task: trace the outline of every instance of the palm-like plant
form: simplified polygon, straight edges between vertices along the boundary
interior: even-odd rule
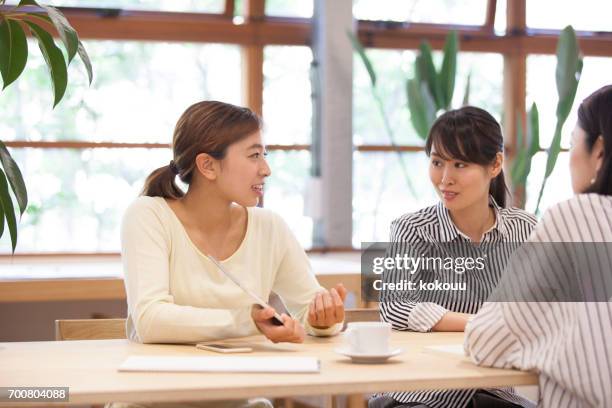
[[[17,5],[7,6],[4,0],[0,0],[0,72],[4,90],[18,78],[25,68],[28,56],[28,45],[26,36],[28,32],[36,39],[49,70],[54,96],[53,108],[60,102],[65,93],[68,80],[67,67],[78,53],[88,72],[89,85],[93,77],[91,62],[88,55],[75,30],[61,12],[55,8],[39,4],[34,0],[21,0]],[[0,206],[0,238],[4,233],[6,223],[9,229],[13,253],[17,244],[17,219],[13,199],[13,195],[17,204],[20,215],[24,214],[28,202],[26,186],[19,168],[4,143],[0,141]],[[65,49],[67,55],[56,45],[52,35],[55,29]]]
[[[557,159],[561,149],[561,142],[562,130],[573,105],[583,66],[583,60],[573,26],[567,26],[560,34],[556,53],[557,63],[555,75],[558,98],[556,113],[556,123],[554,135],[551,143],[546,151],[547,159],[544,177],[541,183],[535,211],[538,214],[541,200],[547,181],[555,167]],[[517,144],[519,148],[511,174],[514,187],[525,187],[530,170],[533,157],[540,149],[539,136],[539,116],[537,106],[534,102],[528,114],[527,133],[525,138],[522,134],[522,123],[517,123]]]

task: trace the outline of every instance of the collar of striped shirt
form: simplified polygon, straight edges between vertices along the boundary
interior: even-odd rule
[[[459,230],[453,222],[448,211],[440,201],[436,207],[436,213],[440,224],[442,228],[439,229],[439,242],[450,242],[456,239],[460,236],[469,241],[469,238]],[[492,231],[496,230],[501,234],[504,239],[508,239],[508,234],[501,207],[496,202],[492,196],[489,196],[489,204],[493,209],[495,213],[495,223],[492,228],[485,232],[484,236]]]

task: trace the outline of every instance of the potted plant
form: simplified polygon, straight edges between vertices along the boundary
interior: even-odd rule
[[[0,0],[0,74],[4,90],[19,77],[25,68],[28,56],[28,44],[26,35],[29,34],[36,39],[49,71],[54,97],[53,108],[61,101],[65,93],[68,80],[67,67],[78,54],[86,68],[90,85],[93,78],[92,67],[89,57],[75,30],[61,12],[56,8],[40,4],[33,0],[21,0],[17,5],[6,5],[4,0]],[[6,224],[10,234],[13,254],[17,244],[17,220],[13,198],[16,202],[20,216],[25,212],[28,202],[26,186],[21,171],[4,143],[0,139],[0,238],[4,233]],[[54,33],[58,35],[65,50],[65,54],[52,37]]]

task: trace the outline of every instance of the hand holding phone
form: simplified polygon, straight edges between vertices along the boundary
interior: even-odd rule
[[[283,321],[280,315],[273,309],[262,299],[247,287],[228,270],[214,257],[211,255],[206,255],[210,260],[222,273],[239,287],[247,294],[251,297],[255,305],[257,305],[262,309],[268,308],[273,310],[274,312],[270,318],[273,324],[279,326],[283,326]]]
[[[305,336],[305,332],[300,322],[284,314],[279,317],[283,320],[283,325],[277,325],[273,323],[272,317],[276,313],[273,308],[269,307],[261,309],[258,305],[254,305],[251,312],[252,319],[262,334],[263,334],[274,343],[283,342],[288,342],[299,343],[303,342]]]

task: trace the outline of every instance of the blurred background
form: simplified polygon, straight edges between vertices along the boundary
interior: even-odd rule
[[[5,142],[20,142],[12,150],[29,187],[30,204],[21,221],[18,253],[76,253],[119,252],[119,223],[124,209],[140,190],[147,174],[172,159],[169,144],[177,118],[189,104],[207,98],[248,105],[245,70],[255,65],[244,51],[245,36],[230,27],[246,25],[248,8],[244,1],[206,0],[52,0],[48,3],[60,7],[78,31],[94,64],[94,83],[88,88],[85,70],[76,63],[69,67],[70,84],[64,101],[53,110],[45,63],[40,53],[32,52],[24,75],[0,97],[0,132]],[[604,0],[563,1],[529,0],[525,2],[526,21],[520,44],[500,40],[522,34],[507,29],[507,1],[465,0],[353,0],[352,10],[358,32],[372,43],[367,52],[380,78],[379,88],[397,138],[402,145],[419,148],[424,145],[411,126],[404,81],[411,76],[420,39],[431,39],[434,47],[444,32],[454,29],[468,38],[461,41],[457,64],[457,90],[464,90],[467,73],[471,73],[470,104],[485,108],[499,120],[504,120],[504,57],[524,57],[526,79],[514,78],[515,87],[525,81],[525,101],[515,106],[519,110],[537,100],[541,118],[540,135],[542,147],[547,147],[554,132],[555,92],[555,49],[543,42],[570,23],[586,41],[593,41],[601,31],[612,30],[606,18],[612,11],[612,3]],[[261,106],[253,107],[263,115],[273,174],[266,187],[264,206],[282,214],[306,248],[313,248],[313,223],[307,208],[311,172],[313,51],[310,46],[314,7],[313,0],[265,0],[264,15],[254,21],[261,33],[255,46],[263,54],[260,81],[248,87],[261,89]],[[387,148],[389,143],[380,114],[371,95],[368,74],[358,57],[354,59],[352,114],[352,173],[352,228],[349,246],[359,247],[362,241],[387,240],[390,221],[402,214],[437,202],[426,176],[427,159],[420,149],[403,153],[411,164],[417,197],[411,195],[399,173],[397,155]],[[584,67],[574,107],[589,93],[612,80],[612,47],[610,41],[597,50],[585,49]],[[543,199],[541,209],[571,194],[567,168],[567,152],[562,152]],[[533,211],[545,163],[545,154],[536,154],[526,190],[526,208]],[[194,32],[177,30],[184,14],[202,13],[202,25],[212,19],[218,33]],[[574,108],[564,129],[562,147],[567,148],[576,113]],[[0,249],[4,254],[11,250],[5,233]],[[495,2],[494,26],[487,14]],[[461,103],[462,92],[455,92],[456,107]],[[221,20],[228,11],[233,17]],[[477,32],[480,25],[487,35]],[[359,148],[373,144],[367,151]]]

